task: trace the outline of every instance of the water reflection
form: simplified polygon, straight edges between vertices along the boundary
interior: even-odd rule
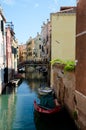
[[[10,86],[12,87],[8,87],[8,85],[3,93],[4,94],[0,96],[0,130],[22,130],[20,129],[25,130],[36,130],[34,120],[34,110],[33,103],[34,99],[38,99],[37,90],[40,85],[40,80],[38,81],[30,81],[26,79],[24,79],[20,85],[16,87]],[[41,82],[42,84],[42,81]]]
[[[3,94],[3,95],[0,96],[0,130],[22,130],[20,129],[25,130],[35,130],[34,118],[33,111],[34,111],[33,104],[34,99],[36,96],[35,91],[34,93],[29,85],[28,86],[28,81],[26,80],[24,80],[17,88],[13,87],[11,88],[7,87]],[[17,91],[14,90],[17,89]]]
[[[39,79],[45,79],[45,77],[44,77],[42,72],[38,71],[32,71],[34,72],[25,73],[25,77],[28,79],[32,79],[31,80],[36,79],[39,80],[37,79],[41,80]],[[46,74],[46,76],[47,76],[47,75]]]
[[[61,112],[54,114],[56,115],[51,115],[47,116],[39,115],[35,110],[34,115],[34,119],[36,127],[36,130],[78,130],[75,124],[74,123],[74,122],[69,115],[69,114],[64,107]]]
[[[30,80],[26,78],[26,79],[23,80],[21,84],[18,85],[20,86],[14,87],[6,87],[6,89],[3,94],[3,95],[0,96],[0,130],[56,130],[54,129],[63,130],[76,130],[74,125],[73,123],[69,123],[69,118],[65,112],[62,113],[61,116],[57,115],[54,116],[56,117],[51,118],[51,121],[50,118],[44,118],[39,115],[39,114],[34,111],[34,109],[33,105],[34,99],[39,100],[38,91],[38,87],[42,86],[40,85],[44,85],[47,86],[48,85],[46,81],[47,80],[42,79],[38,80]]]
[[[10,94],[12,95],[4,95],[0,96],[0,130],[12,130],[13,118],[15,114],[15,109],[16,105],[15,107],[16,101],[16,96],[15,98],[14,94]]]

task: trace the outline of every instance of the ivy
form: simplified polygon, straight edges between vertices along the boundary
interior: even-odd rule
[[[51,63],[53,65],[57,63],[63,65],[64,65],[64,70],[67,71],[71,71],[75,69],[75,61],[64,61],[60,59],[54,59],[56,60],[52,60]]]
[[[64,64],[64,63],[65,62],[60,59],[57,59],[50,61],[53,66],[55,63]]]
[[[65,65],[64,70],[69,71],[71,71],[75,69],[75,62],[73,61],[67,61]]]

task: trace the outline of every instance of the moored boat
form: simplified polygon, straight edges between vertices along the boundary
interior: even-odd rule
[[[52,92],[53,91],[52,88],[46,87],[42,88],[41,86],[39,89],[38,87],[38,93],[41,95],[45,95]]]
[[[35,99],[34,102],[34,109],[38,112],[44,114],[42,113],[47,114],[53,114],[59,112],[61,110],[61,106],[58,102],[56,98],[55,100],[54,98],[55,106],[54,108],[50,108],[43,106],[42,105],[37,103]]]

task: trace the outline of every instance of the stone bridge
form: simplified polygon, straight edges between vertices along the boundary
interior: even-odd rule
[[[26,61],[19,63],[17,67],[18,67],[18,69],[22,68],[26,66],[29,66],[27,67],[32,66],[34,67],[41,66],[49,67],[47,66],[51,63],[48,61],[35,61],[31,60],[33,61]]]

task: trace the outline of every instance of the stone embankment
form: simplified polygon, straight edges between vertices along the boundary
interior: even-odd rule
[[[75,73],[74,69],[73,71],[64,71],[64,66],[59,64],[55,64],[55,66],[54,64],[52,68],[53,70],[53,87],[56,93],[56,95],[61,103],[62,104],[66,106],[66,107],[70,113],[70,114],[75,121],[75,122],[78,126],[80,129],[81,130],[86,130],[86,105],[85,101],[86,103],[86,97],[85,99],[82,95],[81,97],[79,93],[76,89],[76,82]],[[83,105],[84,103],[84,107]]]

